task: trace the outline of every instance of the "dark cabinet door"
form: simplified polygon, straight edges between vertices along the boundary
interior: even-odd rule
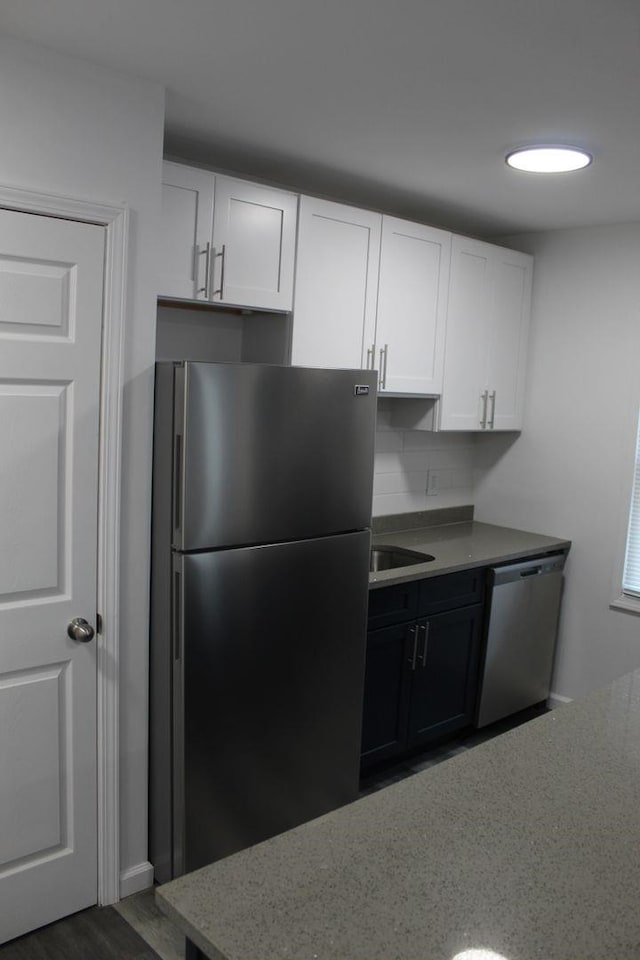
[[[465,727],[472,722],[475,703],[483,608],[480,603],[417,621],[417,652],[415,669],[411,671],[411,699],[408,726],[408,745],[413,746]]]
[[[415,623],[405,623],[368,632],[367,641],[364,703],[363,710],[362,766],[366,767],[379,760],[390,757],[404,750],[406,746],[411,668],[417,636]]]

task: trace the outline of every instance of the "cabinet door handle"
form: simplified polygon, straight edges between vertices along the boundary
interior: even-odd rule
[[[423,669],[426,667],[428,644],[430,622],[428,620],[426,623],[419,626],[419,629],[423,631],[424,636],[423,647],[421,658],[421,665]]]
[[[489,396],[491,403],[491,413],[488,425],[490,429],[494,428],[495,415],[496,399],[496,392],[494,389]]]
[[[380,388],[385,390],[386,386],[387,370],[388,348],[388,344],[385,344],[383,348],[380,349]]]
[[[196,265],[195,270],[197,283],[198,270],[197,263],[198,257],[204,255],[205,257],[204,282],[204,287],[197,288],[196,295],[203,294],[204,299],[209,299],[211,259],[211,245],[208,241],[204,250],[202,250],[196,245],[196,255],[194,259]]]
[[[367,354],[366,369],[369,370],[369,369],[374,370],[374,356],[375,346],[373,343],[369,349],[368,347]]]
[[[212,259],[212,263],[219,256],[221,260],[220,287],[212,292],[212,297],[218,295],[219,295],[222,300],[224,296],[224,280],[226,256],[226,245],[223,243],[220,253],[216,253],[214,247],[214,256]]]
[[[408,658],[408,662],[412,671],[415,671],[416,667],[417,659],[418,634],[417,630],[416,625],[412,625],[409,629],[409,635],[413,637],[413,647],[411,656]]]
[[[481,399],[483,405],[483,409],[482,414],[480,421],[480,425],[482,429],[486,429],[487,425],[487,414],[488,394],[488,390],[485,390],[481,395],[480,399]]]

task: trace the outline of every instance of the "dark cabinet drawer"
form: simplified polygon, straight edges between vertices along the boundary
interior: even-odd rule
[[[486,571],[485,567],[481,567],[419,581],[418,615],[429,615],[481,602],[483,600]]]
[[[402,622],[415,618],[417,614],[421,580],[408,583],[396,585],[369,591],[368,612],[368,630]]]

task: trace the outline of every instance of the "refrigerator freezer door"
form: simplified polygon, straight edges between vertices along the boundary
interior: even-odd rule
[[[178,816],[184,808],[183,855],[175,865],[175,871],[194,869],[315,817],[357,798],[358,785],[367,606],[369,531],[307,541],[175,557],[182,566],[183,639],[177,671],[183,671],[183,699],[174,706],[183,721],[183,739],[174,745],[178,767],[174,793]]]
[[[364,528],[370,524],[376,401],[374,372],[311,369],[247,364],[213,364],[186,362],[183,406],[174,419],[177,425],[182,420],[183,438],[176,438],[181,458],[174,546],[183,551],[303,539]]]

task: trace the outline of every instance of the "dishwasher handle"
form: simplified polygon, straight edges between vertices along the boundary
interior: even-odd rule
[[[524,570],[520,571],[519,576],[521,578],[543,574],[543,570],[542,566],[536,565],[537,566],[528,567]]]
[[[494,587],[532,577],[562,573],[566,559],[565,553],[543,558],[534,558],[530,560],[498,567],[491,567],[489,573],[489,583]]]

